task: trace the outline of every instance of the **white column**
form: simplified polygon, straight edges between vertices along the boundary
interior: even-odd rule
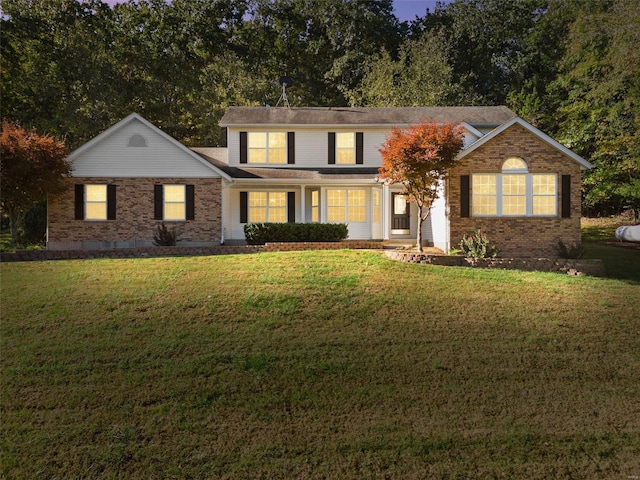
[[[382,212],[382,236],[384,240],[389,240],[390,224],[391,220],[390,213],[390,189],[388,185],[383,185],[381,204]]]
[[[300,215],[301,223],[307,223],[306,214],[306,189],[305,185],[301,185],[300,188]]]

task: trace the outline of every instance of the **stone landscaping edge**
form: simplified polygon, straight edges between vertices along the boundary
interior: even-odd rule
[[[553,272],[579,276],[586,276],[605,277],[606,273],[601,259],[526,258],[487,258],[477,259],[458,256],[436,255],[396,250],[389,250],[384,252],[387,257],[393,260],[409,263],[448,266],[457,266],[477,268],[494,268],[512,270]]]
[[[0,252],[0,262],[40,261],[74,259],[127,258],[224,255],[282,251],[326,250],[345,249],[359,249],[382,250],[385,243],[377,241],[353,241],[338,242],[300,242],[272,243],[256,246],[252,245],[230,246],[223,245],[196,247],[175,246],[171,247],[146,247],[91,250],[21,250],[14,252]],[[396,250],[384,250],[385,255],[392,260],[418,264],[445,266],[459,266],[477,268],[495,268],[513,270],[554,272],[580,276],[586,275],[600,277],[606,276],[602,261],[597,259],[512,258],[499,258],[473,259],[460,256],[437,255],[412,251]]]

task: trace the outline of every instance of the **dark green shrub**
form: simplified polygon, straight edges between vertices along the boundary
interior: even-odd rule
[[[163,222],[157,226],[157,230],[153,237],[153,244],[156,246],[176,246],[177,242],[178,242],[180,233],[177,227],[168,228]]]
[[[478,229],[475,233],[469,236],[465,233],[460,243],[460,248],[463,254],[467,258],[493,258],[497,256],[498,252],[497,248],[491,245],[486,235],[479,230]]]
[[[249,245],[259,245],[271,242],[337,242],[346,239],[348,235],[348,229],[346,224],[341,224],[329,223],[325,224],[317,223],[249,223],[244,226],[245,239]]]
[[[37,245],[44,244],[46,235],[47,217],[47,211],[46,202],[42,202],[30,209],[25,215],[20,229],[19,230],[19,242],[24,245]]]
[[[581,258],[584,254],[584,248],[580,245],[576,245],[568,246],[563,243],[562,240],[559,240],[557,249],[558,257],[566,259],[577,259]]]

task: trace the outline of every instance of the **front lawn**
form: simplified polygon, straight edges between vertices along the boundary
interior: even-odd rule
[[[541,478],[632,478],[640,473],[640,285],[632,279],[573,277],[557,274],[411,265],[389,261],[381,253],[348,250],[209,257],[67,261],[1,264],[2,478]]]

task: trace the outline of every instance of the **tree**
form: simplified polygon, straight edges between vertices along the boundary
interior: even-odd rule
[[[379,170],[379,178],[389,185],[400,184],[404,186],[403,194],[417,206],[417,250],[422,252],[422,224],[428,218],[433,202],[438,198],[442,182],[449,170],[454,165],[458,152],[463,148],[463,130],[461,126],[425,122],[409,127],[405,132],[395,126],[380,149],[383,163]]]
[[[67,152],[63,142],[57,141],[48,135],[40,136],[34,131],[28,131],[7,121],[3,121],[0,136],[0,204],[3,213],[9,216],[12,246],[16,246],[17,238],[17,229],[21,220],[29,209],[47,198],[62,192],[65,188],[63,177],[71,173],[71,164],[66,160]]]

